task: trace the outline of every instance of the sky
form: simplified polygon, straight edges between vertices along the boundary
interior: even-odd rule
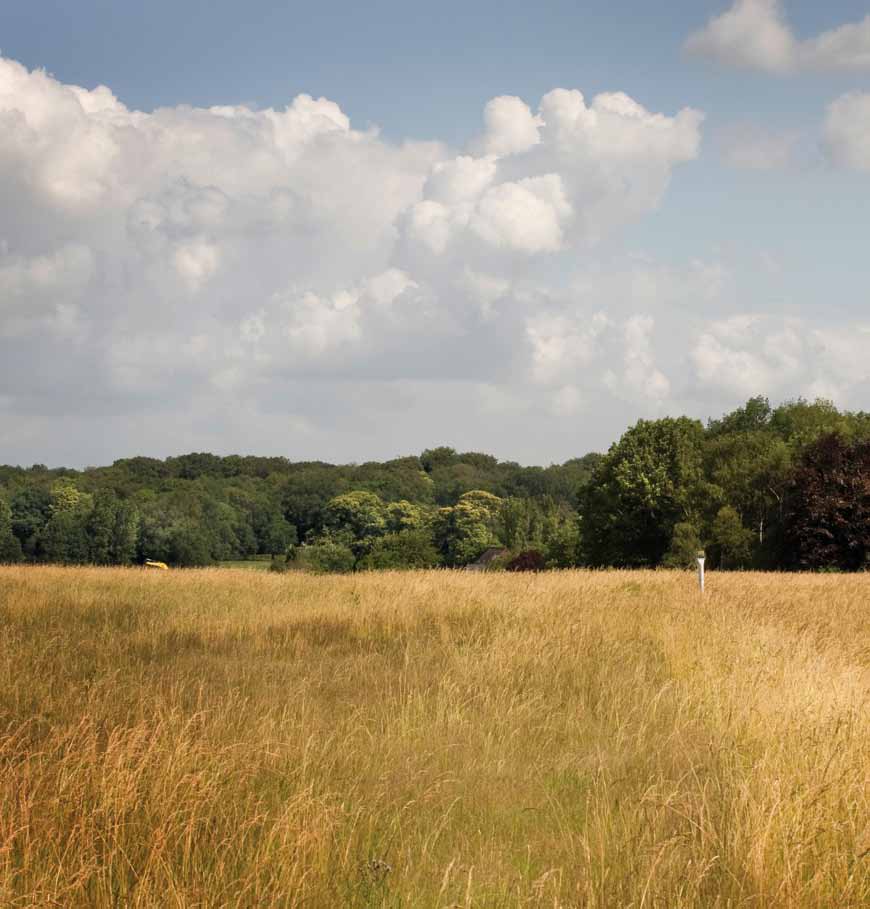
[[[108,0],[4,0],[0,13],[0,463],[86,466],[137,454],[162,457],[193,450],[353,462],[394,457],[443,444],[531,464],[548,464],[606,448],[635,420],[686,414],[706,421],[761,393],[773,400],[825,397],[848,409],[870,409],[870,6],[866,0],[709,0],[553,2],[369,3],[196,0],[131,4]]]

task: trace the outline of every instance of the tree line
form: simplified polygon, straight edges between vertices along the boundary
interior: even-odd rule
[[[224,561],[271,557],[274,568],[298,567],[317,572],[466,566],[494,546],[505,550],[499,564],[514,568],[688,566],[703,548],[712,567],[735,569],[863,570],[870,556],[870,413],[839,411],[831,402],[796,400],[774,407],[758,396],[732,412],[704,424],[685,417],[638,421],[604,454],[591,453],[550,467],[526,467],[485,454],[441,447],[386,462],[344,465],[266,457],[193,453],[165,459],[134,457],[80,471],[42,466],[0,468],[0,562],[128,565],[156,559],[177,566],[202,566]]]

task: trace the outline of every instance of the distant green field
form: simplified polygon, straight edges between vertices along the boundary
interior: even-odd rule
[[[255,560],[231,560],[221,561],[217,563],[217,567],[239,569],[257,571],[268,571],[271,563],[271,559],[259,559]]]

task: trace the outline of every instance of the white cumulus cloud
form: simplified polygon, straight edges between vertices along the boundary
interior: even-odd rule
[[[784,4],[779,0],[736,0],[729,9],[709,21],[705,27],[691,34],[685,43],[685,50],[693,55],[710,59],[726,65],[748,68],[784,75],[803,70],[832,71],[870,71],[870,14],[859,22],[845,24],[805,40],[799,39],[788,21]]]
[[[718,321],[699,336],[691,354],[697,381],[708,388],[731,397],[746,397],[763,394],[773,397],[799,394],[811,398],[818,396],[831,397],[839,401],[856,399],[870,382],[870,363],[866,355],[870,345],[870,325],[859,324],[846,328],[823,325],[792,317],[773,317],[758,313],[747,313]]]
[[[640,414],[680,407],[686,385],[737,391],[743,350],[750,367],[800,377],[799,358],[815,356],[817,378],[851,390],[862,380],[836,364],[855,350],[847,330],[806,341],[810,328],[793,328],[792,359],[777,359],[757,342],[743,348],[720,329],[705,329],[704,317],[732,295],[729,270],[716,260],[663,263],[618,253],[606,260],[602,240],[657,209],[676,170],[699,155],[703,114],[691,108],[661,114],[616,91],[588,98],[575,89],[554,89],[533,106],[518,98],[497,97],[484,108],[482,132],[459,149],[440,142],[390,141],[373,129],[357,130],[335,101],[303,95],[278,108],[258,110],[242,105],[131,111],[106,88],[84,89],[0,57],[0,382],[5,460],[97,462],[139,451],[164,455],[185,447],[283,452],[292,457],[376,457],[453,440],[464,448],[493,448],[537,461],[596,448]],[[569,418],[595,411],[595,428],[582,421]]]
[[[670,395],[671,383],[667,376],[658,368],[653,348],[653,335],[655,320],[651,315],[634,315],[625,321],[623,328],[624,343],[622,371],[608,370],[605,374],[605,380],[615,393],[631,400],[646,400],[656,405],[665,401]]]
[[[497,157],[524,152],[540,142],[540,128],[543,124],[540,116],[533,114],[528,106],[522,99],[512,96],[501,96],[490,100],[484,110],[485,132],[478,144],[483,153]]]

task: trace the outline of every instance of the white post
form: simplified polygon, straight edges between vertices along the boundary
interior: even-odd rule
[[[705,580],[704,568],[705,562],[705,556],[697,556],[699,585],[702,596],[704,592]]]

